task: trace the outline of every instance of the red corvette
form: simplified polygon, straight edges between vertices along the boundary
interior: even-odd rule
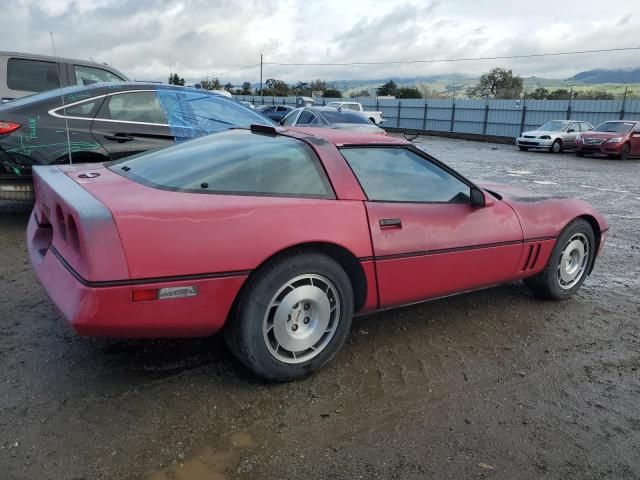
[[[585,201],[530,194],[510,187],[478,186],[402,139],[325,129],[290,129],[256,126],[249,130],[229,130],[156,152],[102,165],[34,167],[36,202],[28,227],[28,243],[32,264],[49,296],[79,335],[127,337],[207,336],[223,328],[230,348],[242,362],[261,377],[282,381],[303,377],[328,362],[344,342],[354,315],[524,279],[540,296],[562,300],[573,294],[590,274],[608,229],[606,220]]]

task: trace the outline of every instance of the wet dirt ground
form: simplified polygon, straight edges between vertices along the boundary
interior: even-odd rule
[[[291,384],[266,384],[254,378],[230,356],[219,337],[177,341],[129,341],[79,338],[65,325],[34,278],[25,249],[26,208],[16,214],[14,206],[0,205],[0,478],[5,479],[384,479],[462,478],[537,479],[640,478],[640,160],[621,161],[518,151],[512,146],[423,137],[417,140],[426,150],[472,178],[523,186],[532,190],[581,197],[593,203],[611,222],[610,236],[593,273],[577,296],[563,303],[538,301],[519,283],[355,319],[349,339],[332,363],[311,378]]]

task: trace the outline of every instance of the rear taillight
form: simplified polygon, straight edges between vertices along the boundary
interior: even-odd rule
[[[0,135],[5,134],[11,133],[20,128],[21,125],[16,123],[6,122],[0,122]]]

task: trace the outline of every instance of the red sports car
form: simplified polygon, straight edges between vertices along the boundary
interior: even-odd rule
[[[226,340],[238,359],[260,376],[279,382],[299,378],[321,367],[335,355],[347,336],[352,316],[523,279],[542,297],[564,299],[575,293],[591,272],[609,226],[601,214],[584,201],[531,194],[510,187],[479,186],[407,142],[397,138],[327,129],[292,129],[257,126],[212,135],[152,153],[102,165],[44,166],[34,168],[36,203],[27,229],[31,262],[50,298],[80,335],[127,337],[206,336],[224,328]]]
[[[613,158],[619,158],[625,160],[632,156],[640,156],[640,122],[636,121],[609,121],[601,124],[591,131],[581,133],[576,138],[575,154],[582,157],[586,154],[603,154]]]

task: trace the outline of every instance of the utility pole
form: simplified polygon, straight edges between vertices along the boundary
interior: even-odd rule
[[[261,52],[260,57],[260,95],[262,98],[263,94],[263,55]]]

